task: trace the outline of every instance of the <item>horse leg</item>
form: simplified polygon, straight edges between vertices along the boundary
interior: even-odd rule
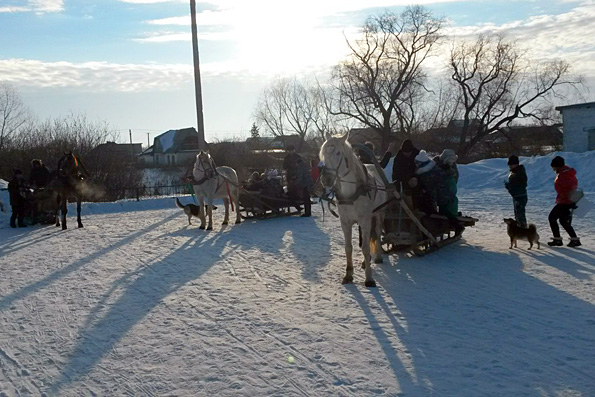
[[[232,200],[235,207],[236,217],[235,225],[236,224],[240,224],[241,222],[241,217],[239,207],[239,189],[235,188],[232,194]]]
[[[371,259],[371,240],[370,242],[372,224],[371,219],[367,218],[361,223],[362,235],[362,252],[364,257],[365,271],[365,287],[375,287],[376,284],[372,276]]]
[[[67,228],[66,216],[67,214],[67,198],[65,198],[63,197],[61,201],[61,216],[62,230],[66,230]]]
[[[198,197],[199,213],[199,218],[201,222],[199,229],[205,229],[206,218],[205,217],[205,207],[204,198],[201,196]]]
[[[78,228],[83,228],[83,226],[81,218],[81,206],[82,198],[81,196],[77,196],[77,220]]]
[[[346,269],[346,273],[342,281],[342,284],[348,284],[353,282],[353,269],[352,254],[353,250],[352,241],[352,224],[345,222],[341,222],[341,226],[343,231],[345,243],[345,249],[347,264]]]
[[[207,210],[208,218],[208,223],[206,231],[207,230],[211,230],[213,229],[212,224],[212,216],[213,202],[213,198],[211,197],[207,197],[207,202],[208,206]]]
[[[223,201],[225,210],[225,214],[224,219],[222,225],[228,225],[229,217],[229,209],[230,203],[228,198],[224,198],[222,199]]]

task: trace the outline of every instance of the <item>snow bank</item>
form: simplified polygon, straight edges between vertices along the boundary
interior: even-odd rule
[[[553,192],[554,173],[550,165],[552,159],[558,155],[563,157],[567,165],[576,169],[579,185],[587,192],[595,192],[595,151],[582,153],[556,152],[543,156],[520,157],[520,163],[525,166],[528,177],[528,191]],[[460,178],[458,185],[459,189],[486,189],[491,188],[504,189],[503,182],[507,179],[509,171],[506,158],[488,159],[465,165],[459,165]]]

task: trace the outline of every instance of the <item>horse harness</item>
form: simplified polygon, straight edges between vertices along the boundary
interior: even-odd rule
[[[202,158],[199,157],[199,162],[198,167],[194,167],[205,174],[200,180],[194,182],[195,185],[200,185],[208,180],[216,177],[220,175],[217,171],[213,160],[211,158],[208,163],[208,167],[203,163]],[[216,190],[218,190],[220,186],[218,181]]]
[[[372,198],[371,191],[374,190],[374,199],[379,189],[376,184],[374,180],[374,187],[370,186],[369,181],[369,176],[367,172],[365,172],[366,180],[364,184],[359,184],[356,188],[355,193],[348,197],[342,197],[341,193],[336,190],[336,186],[341,183],[342,179],[346,177],[352,171],[349,168],[348,159],[344,156],[342,156],[336,168],[329,168],[325,165],[322,170],[322,174],[327,173],[336,175],[332,187],[331,194],[337,198],[337,203],[341,205],[353,205],[356,200],[361,196],[367,195],[371,200]],[[340,176],[339,171],[342,161],[345,160],[347,171],[344,175]],[[347,183],[359,183],[357,182],[343,181]]]

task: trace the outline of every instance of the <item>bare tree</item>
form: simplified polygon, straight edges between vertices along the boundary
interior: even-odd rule
[[[5,82],[0,82],[0,154],[5,149],[11,138],[15,136],[28,122],[31,122],[31,114],[21,100],[17,92],[13,87],[13,86]]]
[[[347,116],[356,120],[363,125],[378,131],[382,137],[384,143],[388,142],[393,131],[405,135],[410,133],[417,117],[416,106],[424,92],[425,75],[421,67],[422,63],[430,56],[440,37],[440,31],[444,23],[443,19],[434,17],[426,8],[419,6],[412,6],[407,8],[400,14],[386,12],[378,16],[370,17],[363,28],[363,38],[352,43],[348,42],[351,52],[350,57],[335,67],[332,76],[332,84],[334,91],[330,105],[332,113]]]
[[[551,108],[550,99],[559,95],[561,87],[580,83],[569,79],[569,64],[564,61],[539,62],[534,59],[530,59],[517,43],[509,41],[498,35],[490,36],[480,35],[474,43],[462,42],[451,49],[450,59],[451,77],[460,94],[462,106],[461,110],[463,122],[459,138],[458,151],[459,158],[466,159],[474,147],[490,134],[518,119],[531,119],[542,123]]]
[[[271,86],[264,90],[261,96],[255,111],[255,117],[261,125],[265,127],[266,131],[275,136],[281,136],[291,134],[298,134],[303,141],[309,133],[316,127],[315,120],[319,114],[317,98],[313,90],[295,78],[290,79],[285,78],[276,80]]]

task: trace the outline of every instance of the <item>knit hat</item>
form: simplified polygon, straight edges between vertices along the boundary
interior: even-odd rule
[[[560,156],[555,156],[557,157],[554,157],[551,163],[551,167],[561,167],[565,166],[565,162],[564,158]]]
[[[415,158],[415,162],[423,164],[428,162],[430,159],[426,151],[425,150],[421,150],[416,156]]]
[[[414,148],[412,141],[409,139],[407,139],[402,142],[401,149],[404,152],[411,152],[415,149]]]
[[[440,160],[445,164],[449,164],[451,165],[455,163],[457,161],[458,157],[453,149],[444,149],[440,156]]]
[[[518,156],[514,155],[511,155],[508,159],[508,165],[519,165],[519,160]]]

